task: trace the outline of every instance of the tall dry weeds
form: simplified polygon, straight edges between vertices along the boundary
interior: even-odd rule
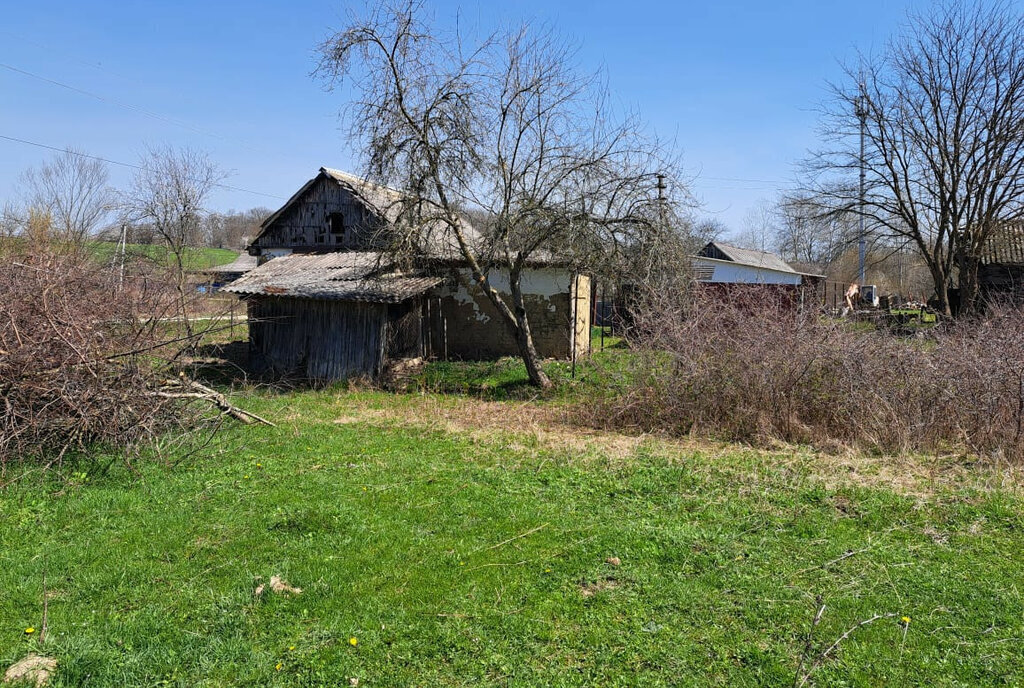
[[[123,281],[119,273],[97,263],[81,245],[56,244],[42,234],[4,242],[0,262],[0,475],[16,462],[47,466],[67,460],[69,456],[128,450],[173,428],[188,429],[197,417],[179,401],[154,394],[172,369],[166,360],[181,348],[166,326],[160,324],[161,316],[173,312],[161,284],[145,276],[129,274]]]
[[[864,323],[828,319],[810,309],[798,309],[790,294],[752,289],[699,290],[680,297],[654,297],[637,312],[632,346],[638,351],[632,385],[594,411],[592,418],[611,425],[679,434],[688,433],[754,443],[780,441],[828,446],[843,445],[880,453],[967,451],[988,457],[1024,459],[1024,310],[994,307],[984,316],[942,325],[907,337]]]

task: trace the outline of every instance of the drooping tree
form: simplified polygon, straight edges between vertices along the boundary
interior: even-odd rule
[[[424,234],[441,223],[448,231],[480,297],[489,300],[516,341],[532,383],[543,388],[550,385],[534,345],[521,285],[524,268],[543,253],[589,262],[640,243],[656,242],[655,233],[665,228],[672,199],[684,198],[675,181],[674,160],[658,142],[644,135],[635,113],[616,113],[599,78],[576,70],[573,53],[556,34],[526,26],[473,42],[460,34],[444,34],[427,19],[424,3],[414,0],[377,5],[322,44],[319,74],[332,86],[343,84],[353,95],[345,112],[351,140],[361,153],[367,177],[408,192],[398,217],[396,251],[412,251],[424,243]],[[466,213],[482,219],[481,233],[467,231]],[[659,196],[658,174],[666,178]],[[508,291],[497,290],[498,275]]]

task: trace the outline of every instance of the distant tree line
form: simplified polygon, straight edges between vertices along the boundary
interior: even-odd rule
[[[31,217],[46,215],[53,238],[68,242],[80,242],[92,239],[118,241],[124,228],[127,242],[139,244],[167,244],[172,250],[182,247],[211,247],[241,250],[257,235],[261,222],[273,212],[262,206],[240,211],[213,212],[206,208],[211,191],[225,178],[224,172],[203,153],[188,149],[159,148],[148,151],[140,161],[139,168],[126,189],[112,187],[107,163],[71,147],[36,167],[25,171],[14,194],[0,209],[0,233],[8,237],[28,232]]]

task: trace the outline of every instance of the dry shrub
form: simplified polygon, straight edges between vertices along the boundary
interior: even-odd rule
[[[756,443],[780,441],[833,446],[837,443],[883,453],[922,451],[962,451],[1020,460],[1024,455],[1021,445],[1024,416],[1024,311],[1011,308],[992,308],[984,317],[951,323],[907,337],[864,323],[827,319],[813,309],[799,309],[792,294],[760,288],[736,288],[725,290],[698,289],[684,296],[652,298],[638,310],[632,338],[639,355],[630,388],[597,409],[593,417],[619,427],[696,434]]]
[[[144,277],[128,275],[123,282],[117,272],[96,263],[81,246],[59,245],[31,238],[5,241],[0,262],[0,439],[0,471],[17,462],[32,462],[47,466],[67,460],[72,455],[83,456],[109,449],[121,453],[174,427],[188,426],[196,417],[178,400],[158,397],[155,393],[170,370],[165,356],[181,347],[168,346],[167,339],[175,337],[157,322],[172,307],[162,295],[167,292]]]

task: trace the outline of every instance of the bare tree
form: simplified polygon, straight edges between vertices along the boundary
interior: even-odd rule
[[[254,238],[258,235],[261,223],[274,212],[262,206],[244,211],[229,211],[225,213],[211,213],[205,219],[202,232],[204,245],[213,247],[235,249],[243,249]]]
[[[29,169],[22,176],[22,182],[26,188],[28,205],[39,210],[44,210],[51,215],[54,234],[67,242],[80,242],[90,236],[98,229],[114,207],[114,193],[109,186],[109,173],[106,163],[74,149],[68,148],[37,169]]]
[[[810,165],[819,175],[814,189],[830,199],[835,209],[858,210],[858,176],[863,163],[865,187],[864,213],[872,230],[909,241],[928,264],[940,310],[950,314],[949,288],[957,276],[962,308],[968,312],[975,308],[979,291],[977,275],[980,256],[995,227],[1024,217],[1024,20],[1005,3],[985,4],[952,0],[923,14],[912,15],[906,31],[891,41],[881,58],[847,70],[848,83],[834,87],[833,104],[825,114],[825,133],[830,144]],[[862,157],[858,141],[863,121],[865,145]]]
[[[774,244],[782,256],[787,260],[824,270],[840,258],[858,239],[858,216],[851,212],[823,212],[822,208],[828,203],[806,193],[796,192],[779,197],[775,211],[777,224]]]
[[[19,234],[22,230],[25,224],[26,219],[22,210],[9,201],[0,206],[0,238],[8,238]]]
[[[124,197],[124,209],[128,218],[135,224],[148,225],[167,247],[171,263],[170,267],[179,301],[179,315],[182,319],[189,337],[193,334],[187,311],[188,296],[186,287],[188,266],[187,249],[201,244],[201,232],[206,202],[211,192],[226,175],[205,154],[189,149],[162,148],[149,150]]]
[[[729,233],[728,227],[722,221],[715,218],[702,218],[697,220],[692,224],[691,233],[695,246],[695,250],[701,248],[710,242],[721,238]]]
[[[581,74],[572,66],[573,55],[559,36],[526,28],[491,36],[471,48],[462,35],[445,38],[424,19],[424,2],[401,1],[377,5],[365,18],[353,17],[348,27],[322,44],[319,73],[333,86],[343,81],[353,88],[354,100],[348,110],[351,139],[360,144],[369,177],[409,191],[397,226],[403,231],[400,249],[420,246],[429,227],[446,226],[470,274],[476,295],[491,302],[516,341],[532,383],[549,387],[533,342],[521,285],[522,271],[545,251],[571,257],[591,257],[595,251],[617,251],[641,241],[660,226],[670,199],[683,199],[684,193],[674,182],[675,167],[657,143],[643,137],[635,115],[616,116],[598,77]],[[471,209],[490,219],[482,241],[476,241],[461,219]],[[491,282],[500,273],[508,280],[508,293],[500,293]],[[658,196],[657,174],[668,175],[661,201]]]
[[[766,252],[774,250],[775,238],[778,232],[776,207],[767,199],[761,199],[757,204],[748,209],[744,217],[743,229],[733,237],[733,241],[745,248]]]

